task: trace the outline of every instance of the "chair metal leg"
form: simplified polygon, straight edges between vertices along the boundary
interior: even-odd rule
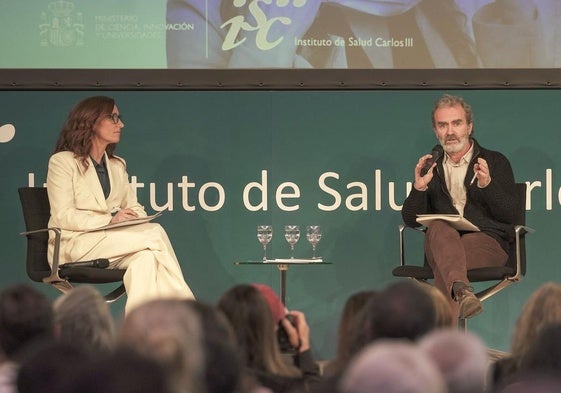
[[[47,283],[51,285],[64,294],[68,292],[73,289],[73,286],[69,282],[65,280],[60,280],[62,281],[54,281],[48,282],[50,281],[45,281],[45,283]]]
[[[125,292],[125,288],[124,284],[121,284],[121,285],[111,292],[104,296],[106,302],[108,303],[112,303],[119,299]]]

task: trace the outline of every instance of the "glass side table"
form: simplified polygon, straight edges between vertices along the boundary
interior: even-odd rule
[[[290,266],[295,265],[304,265],[308,266],[312,265],[321,266],[330,265],[333,263],[324,261],[322,258],[308,259],[304,259],[290,258],[288,259],[271,259],[256,261],[237,261],[233,263],[236,265],[259,265],[263,266],[272,265],[276,265],[280,273],[280,298],[282,303],[286,305],[286,274]]]

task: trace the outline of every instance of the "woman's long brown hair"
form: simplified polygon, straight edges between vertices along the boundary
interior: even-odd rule
[[[99,119],[105,116],[112,114],[115,103],[114,99],[106,96],[94,96],[85,99],[77,103],[70,112],[65,122],[57,140],[53,154],[63,151],[70,151],[74,153],[76,157],[80,158],[85,168],[88,166],[88,158],[92,145],[92,139],[94,132],[94,126]],[[116,146],[115,144],[109,144],[106,149],[107,156],[112,157]]]

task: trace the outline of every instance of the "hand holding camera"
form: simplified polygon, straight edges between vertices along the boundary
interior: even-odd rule
[[[280,321],[279,332],[278,330],[279,343],[282,352],[303,352],[310,349],[310,340],[309,336],[310,332],[305,316],[301,311],[291,311]]]

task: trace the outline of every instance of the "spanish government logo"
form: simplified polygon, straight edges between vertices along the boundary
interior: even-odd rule
[[[41,12],[41,22],[39,26],[40,36],[40,45],[45,47],[48,46],[63,47],[80,46],[84,44],[84,32],[83,15],[79,12],[75,12],[75,6],[73,2],[57,0],[49,3],[48,7],[48,11]]]

